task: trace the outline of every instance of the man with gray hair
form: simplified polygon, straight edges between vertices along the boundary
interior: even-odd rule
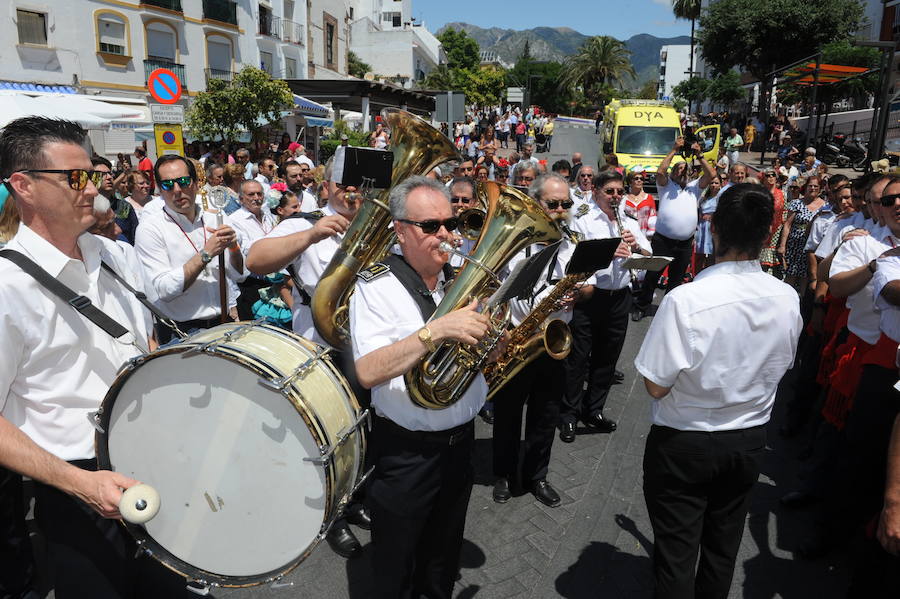
[[[238,231],[244,241],[241,249],[245,258],[253,244],[275,229],[276,220],[269,210],[265,208],[264,187],[262,183],[254,179],[241,181],[239,196],[241,207],[230,215],[233,228]],[[259,292],[262,288],[271,286],[271,281],[267,279],[265,275],[252,273],[247,278],[237,284],[241,292],[237,300],[237,309],[240,320],[254,320],[253,306],[260,298]]]
[[[350,329],[358,379],[363,386],[372,389],[374,468],[367,495],[371,511],[375,589],[370,595],[379,599],[410,597],[450,598],[458,572],[467,507],[473,484],[474,419],[485,400],[488,386],[480,373],[459,400],[447,409],[428,410],[411,402],[403,376],[443,342],[478,343],[489,330],[488,318],[476,310],[476,302],[430,321],[443,296],[448,256],[440,245],[451,240],[456,225],[446,187],[433,180],[415,176],[394,187],[389,204],[401,252],[361,272],[350,302]]]
[[[506,503],[512,496],[510,487],[516,480],[540,502],[550,507],[560,506],[561,498],[547,480],[554,433],[559,419],[561,398],[565,387],[564,361],[554,359],[545,353],[522,370],[497,392],[494,402],[493,457],[493,471],[496,478],[493,490],[493,500],[498,503]],[[570,236],[564,236],[556,254],[528,297],[511,302],[512,324],[517,327],[554,288],[556,283],[565,276],[565,270],[574,251],[575,243]],[[567,180],[557,173],[539,176],[529,188],[528,194],[537,200],[551,219],[566,227],[571,217],[570,210],[574,203],[570,198]],[[559,308],[548,317],[568,323],[571,318],[574,294],[568,294]],[[535,244],[524,249],[507,265],[511,272],[520,262],[543,250],[542,245]],[[523,411],[527,402],[524,443],[520,441]],[[520,453],[523,457],[521,476],[517,476]]]
[[[513,181],[515,186],[528,188],[538,176],[538,170],[530,161],[520,161],[514,166],[513,173]]]

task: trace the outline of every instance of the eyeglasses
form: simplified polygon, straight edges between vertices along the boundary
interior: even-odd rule
[[[160,180],[160,188],[167,191],[171,191],[176,183],[182,188],[189,186],[193,180],[190,175],[186,175],[172,179]]]
[[[574,203],[572,200],[546,200],[545,203],[548,209],[552,210],[560,207],[560,206],[564,209],[568,209],[572,207]]]
[[[892,194],[888,195],[884,195],[880,197],[880,202],[883,207],[889,207],[894,206],[897,199],[900,198],[900,194]]]
[[[471,201],[470,198],[458,196],[451,196],[450,200],[452,204],[453,203],[468,203]]]
[[[766,173],[765,176],[768,177],[774,177],[776,176],[775,173]]]
[[[84,190],[89,179],[98,187],[104,176],[110,174],[109,172],[83,169],[27,169],[18,172],[25,173],[60,173],[66,175],[67,182],[70,188],[77,191]]]
[[[431,219],[424,221],[415,221],[407,219],[399,219],[400,222],[420,227],[425,234],[434,234],[438,232],[442,226],[449,232],[456,229],[459,224],[459,219],[455,217],[451,217],[442,221],[442,220]]]
[[[587,173],[584,173],[577,175],[582,178],[590,178],[594,175]]]
[[[608,195],[612,195],[625,196],[625,190],[621,188],[608,188],[602,190],[604,194]]]

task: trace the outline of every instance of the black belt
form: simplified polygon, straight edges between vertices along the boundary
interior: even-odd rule
[[[440,431],[412,431],[401,426],[387,418],[375,415],[375,428],[383,428],[398,436],[423,443],[444,445],[449,446],[457,445],[466,438],[474,434],[474,419],[456,427]]]
[[[182,332],[186,333],[192,329],[206,329],[214,327],[221,324],[221,317],[218,316],[207,319],[197,319],[186,321],[176,321],[175,323]]]
[[[241,289],[260,289],[274,285],[270,280],[264,277],[249,276],[243,281],[238,283],[238,287]]]
[[[607,297],[612,297],[617,296],[628,291],[630,289],[627,287],[620,288],[622,289],[611,290],[595,288],[594,293],[595,295],[599,295]]]

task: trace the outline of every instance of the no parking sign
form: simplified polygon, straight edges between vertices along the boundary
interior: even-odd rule
[[[152,71],[148,78],[147,86],[150,94],[155,100],[163,104],[173,104],[179,100],[181,96],[182,90],[181,82],[175,73],[168,69],[160,68]]]
[[[154,127],[156,146],[156,152],[158,156],[169,154],[176,154],[184,156],[184,148],[181,125],[171,124],[155,124]]]

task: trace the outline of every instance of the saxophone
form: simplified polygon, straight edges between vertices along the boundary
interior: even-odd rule
[[[378,196],[365,199],[344,236],[341,244],[320,278],[312,298],[310,307],[315,327],[324,340],[335,348],[344,348],[349,342],[348,308],[357,272],[386,257],[395,240],[388,204],[390,189],[384,189]],[[394,156],[392,186],[413,175],[427,173],[436,166],[459,157],[454,145],[437,130],[421,118],[400,109],[383,109],[381,115],[391,128],[391,146]]]
[[[568,324],[559,319],[549,319],[550,314],[556,311],[561,299],[594,273],[568,273],[557,283],[547,296],[540,301],[520,324],[509,332],[509,341],[506,351],[496,362],[487,364],[482,371],[489,386],[488,400],[526,366],[541,356],[544,351],[555,360],[565,359],[571,351],[572,336]]]

